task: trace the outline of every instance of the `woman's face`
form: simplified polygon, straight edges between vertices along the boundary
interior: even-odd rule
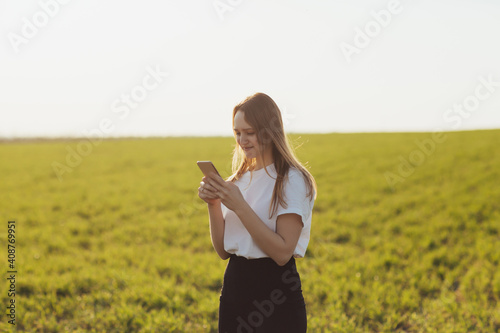
[[[257,136],[256,130],[251,127],[245,120],[244,116],[244,112],[238,110],[234,118],[234,132],[236,140],[238,144],[244,151],[247,158],[255,158],[260,155],[260,149],[258,141]]]

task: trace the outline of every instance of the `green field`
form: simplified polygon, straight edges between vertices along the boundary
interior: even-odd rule
[[[7,220],[16,220],[16,330],[23,332],[216,332],[219,293],[226,262],[219,259],[211,247],[206,206],[196,195],[202,175],[196,165],[196,160],[212,160],[224,177],[229,175],[234,138],[152,138],[140,139],[105,140],[84,157],[58,179],[52,165],[54,161],[66,164],[67,148],[78,150],[78,141],[0,142],[1,203],[0,256],[2,275],[8,277]],[[307,306],[309,332],[500,332],[500,130],[447,133],[444,142],[428,146],[427,155],[414,140],[429,140],[431,133],[339,134],[293,135],[293,143],[302,145],[295,151],[302,162],[306,162],[318,185],[318,194],[313,213],[311,241],[305,258],[297,260]],[[7,314],[9,281],[4,278],[0,285],[0,303]],[[2,315],[0,331],[10,331],[9,317]],[[388,184],[387,171],[402,178]]]

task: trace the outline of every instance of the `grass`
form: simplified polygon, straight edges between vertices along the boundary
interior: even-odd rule
[[[1,247],[6,250],[7,220],[16,220],[16,329],[25,332],[217,332],[218,298],[226,262],[219,259],[211,247],[206,206],[196,195],[202,177],[195,160],[212,160],[224,177],[230,175],[233,138],[154,138],[140,139],[105,140],[97,146],[59,180],[51,165],[56,161],[66,165],[67,148],[78,150],[78,141],[3,142],[0,146],[1,199],[0,210],[4,222],[0,232]],[[411,165],[414,173],[390,184],[386,179],[387,171],[397,175],[402,158],[409,160],[411,153],[419,149],[414,140],[424,140],[431,137],[430,133],[339,134],[291,135],[295,143],[303,143],[297,150],[300,160],[307,163],[318,184],[318,197],[314,207],[311,241],[305,258],[297,261],[307,305],[309,332],[500,332],[500,154],[500,130],[446,133],[446,142],[435,144],[435,150],[416,165]],[[6,280],[0,284],[0,300],[4,310],[11,298],[7,296],[8,284]],[[11,331],[7,316],[2,316],[0,330]],[[4,249],[2,271],[7,272],[7,253]]]

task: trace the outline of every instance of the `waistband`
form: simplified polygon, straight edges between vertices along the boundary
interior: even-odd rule
[[[274,260],[269,257],[258,258],[254,258],[250,259],[242,256],[239,256],[235,254],[231,254],[229,259],[235,263],[243,265],[254,266],[265,266],[274,267],[280,269],[287,269],[291,267],[291,266],[295,267],[295,258],[292,256],[288,262],[284,266],[279,266]]]

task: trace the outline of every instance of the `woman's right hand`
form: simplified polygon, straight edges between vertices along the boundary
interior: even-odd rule
[[[200,181],[200,186],[198,189],[198,196],[208,204],[211,205],[215,205],[219,203],[220,203],[220,199],[218,195],[216,194],[217,190],[212,186],[206,182],[206,177],[203,177],[201,183]]]

